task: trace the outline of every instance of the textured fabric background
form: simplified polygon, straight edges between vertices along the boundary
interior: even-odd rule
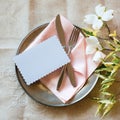
[[[0,120],[89,120],[98,120],[101,118],[95,116],[97,105],[95,102],[91,100],[91,97],[96,95],[97,89],[99,85],[98,83],[91,93],[85,98],[79,102],[75,104],[68,107],[58,108],[54,108],[45,106],[37,103],[30,98],[28,96],[23,90],[18,82],[15,74],[14,65],[12,59],[16,51],[19,44],[24,37],[29,32],[34,28],[44,23],[48,22],[59,13],[66,17],[74,24],[80,26],[84,26],[83,21],[84,15],[93,12],[96,5],[100,3],[107,6],[107,7],[115,10],[115,16],[113,20],[110,25],[112,30],[113,28],[117,29],[117,32],[120,33],[119,27],[120,27],[120,0],[0,0]],[[108,116],[106,116],[104,120],[120,120],[120,102],[118,102]],[[113,87],[120,89],[120,84],[119,82]]]

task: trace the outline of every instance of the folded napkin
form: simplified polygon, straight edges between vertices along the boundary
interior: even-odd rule
[[[60,69],[52,73],[45,77],[40,80],[42,83],[43,84],[51,91],[64,103],[65,103],[71,99],[84,85],[85,84],[87,79],[93,72],[97,67],[99,64],[99,62],[95,62],[93,61],[93,57],[95,53],[93,54],[87,55],[86,52],[86,40],[82,34],[80,32],[79,37],[76,46],[73,48],[69,57],[70,57],[72,66],[73,66],[75,77],[77,85],[76,87],[73,87],[70,82],[69,78],[66,74],[66,76],[63,81],[59,91],[57,90],[56,89],[58,81],[60,74]],[[35,39],[28,47],[26,50],[27,50],[38,44],[39,44],[43,41],[54,35],[58,35],[57,34],[55,23],[55,17],[48,25]],[[73,28],[74,27],[67,19],[60,15],[60,17],[64,32],[66,41],[66,45],[67,44]],[[39,52],[38,53],[39,55]]]

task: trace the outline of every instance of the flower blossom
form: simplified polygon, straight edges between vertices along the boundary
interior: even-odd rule
[[[87,47],[86,47],[86,53],[88,55],[88,54],[92,54],[95,53],[94,57],[93,57],[93,61],[95,61],[95,62],[99,62],[101,58],[103,58],[103,54],[100,52],[102,50],[102,47],[99,42],[98,40],[97,37],[94,36],[90,36],[86,39]],[[96,53],[95,53],[96,52]]]
[[[110,10],[106,10],[106,7],[101,5],[100,3],[99,5],[95,7],[95,13],[97,14],[89,14],[85,16],[84,22],[93,26],[91,27],[96,30],[98,30],[103,26],[103,22],[106,21],[110,21],[113,17],[113,10],[112,9]]]
[[[102,48],[97,38],[98,37],[92,36],[88,36],[90,37],[86,38],[87,45],[86,50],[86,54],[92,54],[97,50],[102,50]]]

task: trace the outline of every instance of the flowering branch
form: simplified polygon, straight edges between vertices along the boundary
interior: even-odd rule
[[[118,37],[115,30],[112,34],[109,27],[107,23],[106,22],[111,20],[113,17],[113,10],[107,10],[105,6],[99,5],[95,7],[95,14],[90,14],[85,16],[84,22],[92,26],[92,30],[81,29],[86,37],[87,46],[86,51],[87,54],[91,54],[96,51],[102,51],[104,52],[106,50],[110,52],[106,55],[105,59],[100,59],[102,58],[101,54],[96,53],[93,58],[94,61],[97,61],[101,60],[101,65],[99,66],[95,72],[98,76],[101,81],[101,87],[99,93],[99,97],[94,97],[94,99],[98,104],[97,114],[98,113],[99,113],[103,116],[102,117],[109,113],[113,107],[117,100],[115,95],[109,91],[109,89],[113,84],[116,80],[116,75],[118,71],[120,68],[120,58],[118,54],[120,51],[120,41],[116,38],[119,38],[119,35]],[[106,38],[104,38],[98,35],[98,31],[102,31],[101,28],[103,29],[105,26],[106,30],[107,28],[108,34]],[[100,39],[102,41],[104,40],[106,45],[110,47],[109,48],[105,48],[105,46],[99,43]]]

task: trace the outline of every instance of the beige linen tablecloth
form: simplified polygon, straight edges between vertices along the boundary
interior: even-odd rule
[[[14,64],[12,59],[16,52],[17,48],[19,44],[26,34],[36,27],[51,20],[59,13],[66,17],[74,24],[80,26],[84,26],[83,21],[84,15],[90,13],[94,11],[94,7],[100,3],[107,6],[107,7],[115,10],[115,17],[112,22],[111,29],[116,28],[119,34],[120,18],[120,0],[0,0],[0,120],[89,120],[98,120],[101,118],[95,116],[97,105],[91,98],[97,94],[99,84],[98,82],[96,86],[93,90],[89,95],[79,102],[75,104],[68,107],[58,108],[54,108],[45,106],[37,103],[30,98],[28,96],[21,87],[16,77],[15,73]],[[120,120],[120,102],[118,102],[108,116],[106,116],[104,120]],[[116,82],[114,88],[118,88],[116,93],[119,93],[120,89],[120,82]],[[118,98],[119,100],[119,95]]]

